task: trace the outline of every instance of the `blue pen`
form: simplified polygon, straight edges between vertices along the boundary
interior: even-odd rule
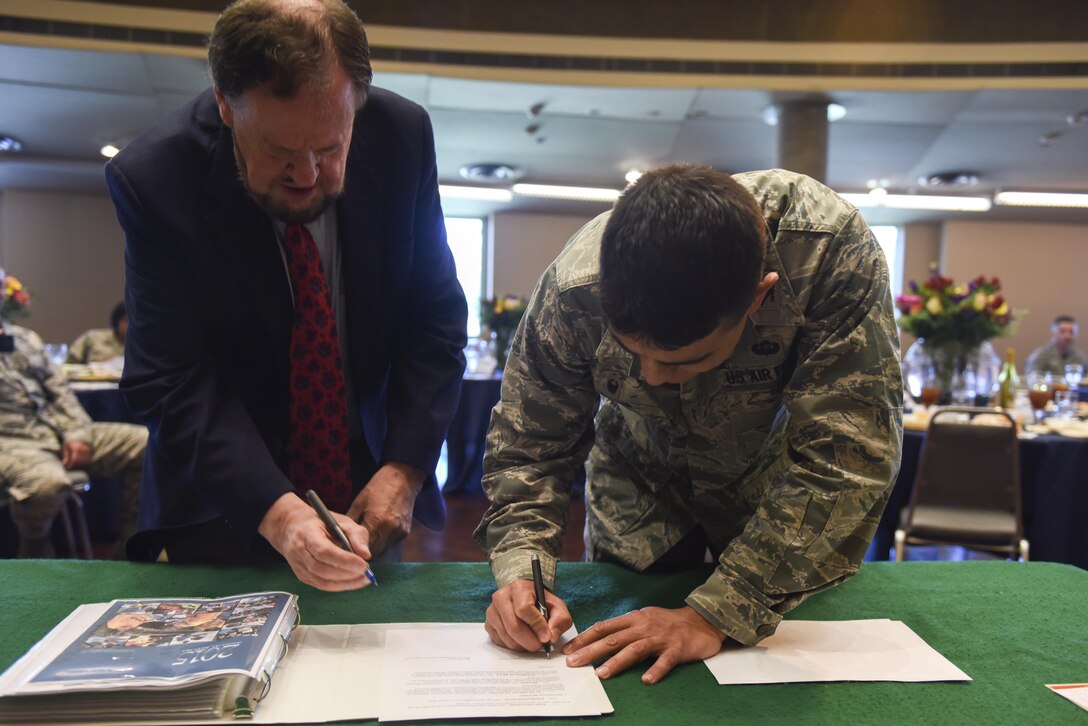
[[[310,488],[305,494],[307,500],[315,510],[331,536],[337,541],[341,548],[354,554],[354,551],[346,535],[331,514],[315,491]],[[376,578],[369,566],[366,572],[367,579],[374,585],[378,585]]]

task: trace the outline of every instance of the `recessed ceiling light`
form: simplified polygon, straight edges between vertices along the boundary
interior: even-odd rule
[[[476,163],[462,166],[459,171],[460,175],[466,179],[484,182],[510,182],[516,179],[521,175],[519,170],[509,165],[498,163]]]
[[[643,172],[636,168],[631,168],[625,175],[625,180],[630,184],[635,183],[641,176]]]
[[[107,158],[112,158],[118,154],[120,150],[118,147],[112,144],[107,144],[100,148],[100,154]]]
[[[1063,135],[1061,131],[1051,131],[1041,135],[1038,140],[1039,145],[1044,147],[1049,146]]]
[[[17,139],[9,135],[0,134],[0,153],[12,153],[19,152],[22,148],[22,143]]]
[[[923,176],[918,179],[919,184],[926,187],[959,188],[978,185],[979,175],[972,171],[949,171]]]

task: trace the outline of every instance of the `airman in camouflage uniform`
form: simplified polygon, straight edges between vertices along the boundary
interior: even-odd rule
[[[70,346],[67,359],[68,363],[83,364],[108,361],[124,355],[124,343],[116,337],[113,329],[106,328],[88,330],[79,336]]]
[[[1088,365],[1088,358],[1074,345],[1078,332],[1078,326],[1075,319],[1067,315],[1058,315],[1051,326],[1052,336],[1048,342],[1032,351],[1026,360],[1025,372],[1050,373],[1059,379],[1065,378],[1065,365]]]
[[[110,361],[124,356],[124,342],[126,337],[128,322],[124,302],[117,304],[110,313],[110,328],[88,330],[77,338],[68,349],[67,363],[82,364]]]
[[[50,553],[49,534],[53,520],[63,502],[63,494],[68,485],[66,469],[82,469],[92,476],[123,475],[122,510],[122,541],[134,532],[147,431],[144,427],[129,424],[92,422],[68,387],[66,377],[46,359],[40,337],[32,330],[7,324],[3,330],[14,338],[14,352],[0,353],[0,498],[11,500],[11,514],[20,535],[20,556],[45,556]],[[90,447],[85,461],[80,460],[82,447]]]
[[[734,179],[756,198],[769,231],[763,274],[777,273],[777,281],[745,324],[734,352],[719,366],[679,384],[648,385],[640,358],[621,345],[605,318],[600,301],[601,239],[611,211],[581,228],[542,277],[514,339],[488,436],[483,485],[492,503],[474,537],[488,553],[499,588],[530,576],[530,554],[539,553],[550,590],[576,472],[585,460],[588,559],[615,561],[642,572],[699,527],[718,563],[713,576],[686,597],[686,604],[725,635],[748,646],[773,633],[783,614],[814,593],[837,584],[856,573],[877,526],[898,469],[902,436],[899,352],[886,264],[880,248],[857,210],[813,179],[781,170],[737,174]]]

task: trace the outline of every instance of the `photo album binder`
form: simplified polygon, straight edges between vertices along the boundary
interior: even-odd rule
[[[297,596],[284,592],[262,592],[215,599],[191,598],[130,599],[79,606],[0,677],[0,723],[126,721],[141,723],[251,718],[269,689],[274,671],[285,652],[298,619]]]

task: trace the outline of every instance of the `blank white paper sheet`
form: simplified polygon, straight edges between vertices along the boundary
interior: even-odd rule
[[[1047,688],[1070,701],[1088,712],[1088,683],[1081,683],[1079,684],[1048,684]]]
[[[704,661],[720,685],[842,681],[889,681],[894,682],[971,681],[970,677],[926,643],[903,622],[884,619],[844,621],[782,621],[774,634],[752,647],[724,650]]]

